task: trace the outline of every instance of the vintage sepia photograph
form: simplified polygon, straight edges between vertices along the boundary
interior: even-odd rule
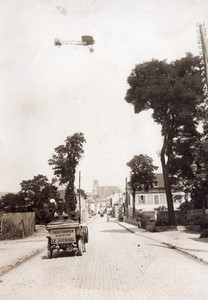
[[[0,0],[0,183],[0,298],[8,300],[60,300],[66,299],[85,300],[208,300],[208,56],[208,0]]]

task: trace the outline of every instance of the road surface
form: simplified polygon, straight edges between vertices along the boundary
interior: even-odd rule
[[[107,222],[106,215],[103,219],[98,216],[94,221],[89,224],[89,242],[86,246],[87,250],[82,256],[70,256],[62,253],[51,260],[47,258],[46,250],[14,269],[0,278],[0,293],[1,299],[14,300],[49,300],[70,299],[79,300],[144,300],[148,299],[159,300],[177,299],[202,300],[208,300],[208,266],[201,263],[194,259],[164,245],[146,238],[144,232],[140,235],[131,233],[114,221]]]

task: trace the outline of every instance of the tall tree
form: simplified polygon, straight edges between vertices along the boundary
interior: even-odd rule
[[[136,192],[137,190],[142,191],[146,191],[146,192],[152,187],[155,180],[155,178],[154,171],[158,169],[158,167],[153,165],[153,159],[146,155],[141,154],[139,155],[135,155],[133,159],[130,160],[127,164],[127,166],[131,168],[131,175],[129,184],[131,188],[132,192],[133,200],[133,218],[135,215],[135,198]]]
[[[168,220],[170,225],[175,225],[175,216],[171,191],[170,172],[171,164],[173,167],[174,148],[175,140],[181,140],[182,137],[188,134],[193,136],[197,134],[198,116],[200,105],[204,100],[203,87],[200,70],[200,61],[198,57],[193,57],[189,52],[184,58],[168,63],[164,60],[162,61],[154,60],[137,65],[132,71],[127,81],[130,86],[126,95],[125,100],[134,106],[135,113],[150,109],[154,112],[152,115],[155,122],[161,125],[161,131],[163,138],[163,144],[160,155],[165,185],[168,209]]]
[[[68,211],[75,211],[76,207],[76,199],[74,183],[75,179],[76,168],[84,152],[83,145],[86,141],[84,137],[83,133],[75,133],[74,135],[68,136],[66,140],[64,145],[61,145],[55,148],[55,153],[49,161],[49,165],[53,165],[54,174],[60,182],[60,184],[66,184],[65,199],[66,203],[68,207]]]
[[[40,209],[44,207],[44,204],[48,204],[50,199],[54,198],[58,199],[59,197],[57,190],[57,188],[50,183],[49,182],[47,177],[39,174],[39,175],[33,177],[33,179],[29,180],[23,180],[20,184],[21,188],[21,192],[24,196],[25,200],[29,203],[33,203],[33,207],[36,209]]]

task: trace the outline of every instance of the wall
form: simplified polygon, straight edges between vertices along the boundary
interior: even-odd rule
[[[85,202],[87,201],[82,197],[80,197],[81,205],[81,223],[88,222],[89,218],[88,205],[89,204]],[[79,205],[78,206],[79,208]]]
[[[3,213],[2,217],[0,217],[4,220],[8,220],[12,222],[17,228],[22,230],[23,234],[22,238],[23,237],[29,236],[33,234],[35,229],[35,213],[33,212],[25,212],[21,213]]]
[[[190,209],[186,212],[181,210],[175,211],[175,216],[177,225],[200,225],[204,222],[208,223],[208,210],[206,209],[203,215],[203,209]],[[168,211],[162,211],[157,213],[157,223],[160,225],[166,225],[168,222]]]

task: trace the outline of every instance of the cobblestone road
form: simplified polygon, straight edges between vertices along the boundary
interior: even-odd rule
[[[135,300],[141,299],[166,300],[171,299],[208,300],[208,267],[197,261],[163,245],[129,232],[115,222],[107,222],[105,218],[98,218],[89,225],[89,242],[87,245],[87,252],[81,257],[73,257],[61,255],[50,260],[46,258],[46,251],[23,264],[1,277],[0,288],[1,299],[14,300],[14,299],[23,300],[71,299],[80,300]]]

